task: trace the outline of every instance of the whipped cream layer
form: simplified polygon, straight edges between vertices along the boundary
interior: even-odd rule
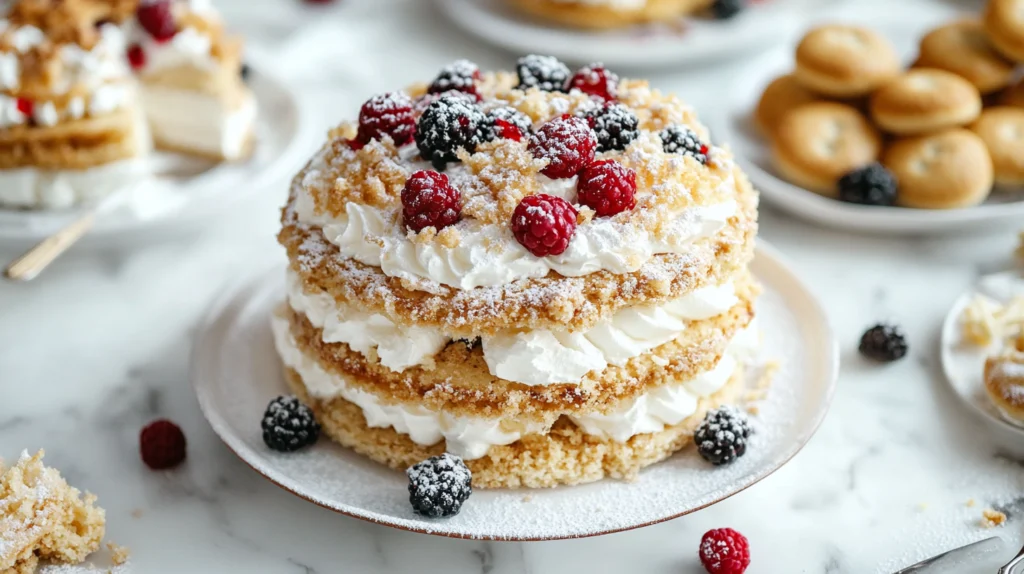
[[[160,146],[229,159],[238,159],[246,153],[248,141],[251,137],[257,111],[255,99],[247,94],[241,105],[233,109],[216,96],[198,92],[143,84],[141,88],[142,99],[154,137]]]
[[[216,69],[219,64],[211,53],[212,43],[211,37],[193,27],[186,27],[178,31],[169,41],[160,42],[139,27],[132,31],[132,38],[143,50],[146,55],[146,60],[141,69],[142,74],[181,67],[191,67],[210,70]]]
[[[658,305],[647,305],[621,309],[608,319],[584,331],[537,330],[481,337],[483,355],[490,374],[507,380],[532,385],[580,382],[588,372],[605,369],[609,364],[618,365],[679,337],[686,330],[688,322],[710,318],[726,312],[739,302],[733,283],[701,288],[680,298]],[[287,294],[289,305],[322,331],[325,343],[342,342],[372,360],[375,356],[385,367],[397,372],[416,365],[431,366],[435,355],[450,341],[450,337],[432,328],[398,325],[381,314],[364,312],[338,303],[327,293],[310,294],[305,291],[297,274],[289,269],[287,273]]]

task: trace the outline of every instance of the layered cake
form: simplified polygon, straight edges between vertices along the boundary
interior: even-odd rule
[[[467,461],[474,487],[540,487],[637,476],[638,471],[685,447],[708,410],[737,402],[757,335],[752,325],[758,286],[749,271],[757,225],[757,195],[726,149],[713,146],[690,106],[637,80],[621,80],[598,64],[572,72],[552,57],[526,56],[515,72],[480,73],[472,62],[458,61],[444,68],[432,83],[373,97],[363,105],[357,122],[342,123],[293,181],[278,238],[288,253],[287,296],[272,318],[275,340],[291,390],[310,407],[326,435],[378,462],[400,470],[446,451]]]
[[[216,13],[207,2],[163,0],[139,4],[138,0],[18,0],[7,5],[5,18],[0,19],[0,205],[24,208],[60,208],[94,200],[139,179],[146,173],[145,157],[154,144],[160,148],[228,160],[243,157],[251,140],[255,109],[252,97],[241,78],[240,41],[225,34]]]

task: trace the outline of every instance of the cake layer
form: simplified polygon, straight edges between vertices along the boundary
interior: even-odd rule
[[[142,100],[157,148],[206,156],[216,159],[234,160],[243,157],[250,151],[257,110],[255,99],[247,91],[236,101],[226,100],[218,95],[157,85],[144,85],[141,89]]]
[[[619,28],[642,23],[668,21],[709,6],[713,0],[509,0],[509,2],[521,11],[547,21],[575,28],[594,29],[606,29]]]
[[[587,483],[606,478],[634,479],[642,468],[663,460],[690,443],[695,429],[708,410],[733,403],[743,387],[743,369],[739,367],[724,387],[710,396],[697,401],[693,414],[673,425],[656,432],[639,434],[625,441],[589,434],[566,417],[559,418],[545,434],[528,434],[510,444],[491,446],[483,456],[466,461],[473,474],[473,486],[477,488],[534,488]],[[390,427],[370,426],[360,407],[344,398],[320,399],[310,394],[302,379],[293,369],[285,368],[285,375],[292,392],[312,408],[324,431],[335,441],[395,470],[403,470],[429,457],[441,454],[449,445],[443,441],[426,447]]]

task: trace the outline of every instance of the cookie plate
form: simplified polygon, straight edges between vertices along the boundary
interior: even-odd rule
[[[854,205],[821,196],[785,180],[774,170],[769,144],[753,123],[753,111],[765,86],[774,78],[792,70],[794,49],[801,36],[802,31],[788,42],[751,62],[735,75],[736,80],[723,96],[723,107],[705,111],[715,141],[730,143],[739,162],[767,202],[794,215],[831,227],[857,231],[890,234],[929,234],[1012,225],[1024,220],[1024,191],[994,191],[986,202],[976,207],[946,210],[932,210]],[[934,27],[963,14],[948,6],[938,4],[888,3],[878,9],[869,10],[858,1],[857,6],[833,11],[814,20],[862,24],[888,37],[907,63],[914,58],[920,36]]]
[[[772,248],[760,244],[752,270],[766,288],[757,310],[764,341],[763,360],[778,360],[781,366],[755,420],[756,431],[747,454],[729,467],[712,468],[690,448],[644,471],[634,483],[611,480],[586,485],[535,490],[477,490],[456,517],[445,521],[427,519],[414,515],[409,504],[406,477],[323,438],[308,450],[286,455],[270,451],[262,442],[259,421],[268,401],[287,391],[273,344],[269,321],[272,309],[283,299],[283,268],[274,269],[229,292],[212,306],[195,342],[191,368],[192,382],[204,415],[225,444],[253,469],[281,487],[313,503],[350,516],[402,529],[452,537],[503,540],[544,540],[591,536],[631,529],[667,520],[710,506],[758,482],[790,460],[810,438],[824,418],[834,390],[838,366],[838,350],[824,313],[814,298]]]
[[[577,30],[548,24],[520,14],[508,6],[505,0],[439,0],[438,5],[455,24],[474,36],[520,55],[530,53],[544,53],[578,65],[598,61],[610,66],[662,67],[694,64],[750,52],[779,40],[795,28],[801,14],[808,9],[832,3],[836,0],[764,0],[728,21],[718,21],[702,17],[685,18],[668,24],[638,26],[614,31],[596,32]]]

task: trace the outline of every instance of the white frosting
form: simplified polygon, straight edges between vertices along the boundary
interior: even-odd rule
[[[103,83],[128,77],[131,73],[125,59],[126,41],[124,33],[117,25],[107,24],[100,28],[100,39],[91,50],[86,50],[75,44],[65,44],[60,47],[60,57],[64,68],[62,77],[63,83],[55,89],[56,93],[66,93],[73,85],[83,85],[88,90],[94,90]]]
[[[29,25],[24,25],[16,28],[10,34],[10,41],[12,46],[20,53],[24,53],[43,43],[46,38],[44,33],[39,28]]]
[[[125,83],[112,83],[99,86],[92,94],[88,104],[88,111],[89,115],[96,116],[107,114],[121,108],[131,101],[135,92],[131,84]]]
[[[20,63],[17,54],[9,52],[0,52],[0,89],[15,90],[20,84]]]
[[[212,69],[218,66],[216,59],[211,55],[212,39],[193,27],[187,27],[178,31],[173,38],[165,42],[158,42],[144,31],[140,30],[136,35],[146,55],[146,61],[142,72],[147,72],[184,66],[206,69]]]
[[[51,126],[56,125],[59,119],[59,115],[53,102],[43,102],[43,103],[35,105],[33,109],[33,118],[37,124],[44,126]]]
[[[217,97],[197,92],[144,84],[141,90],[143,103],[155,138],[160,144],[205,154],[222,156],[228,159],[236,159],[242,156],[246,150],[246,144],[251,135],[257,112],[255,99],[248,95],[241,105],[233,109]]]
[[[17,99],[0,93],[0,128],[7,128],[13,126],[25,124],[29,117],[18,109]]]

